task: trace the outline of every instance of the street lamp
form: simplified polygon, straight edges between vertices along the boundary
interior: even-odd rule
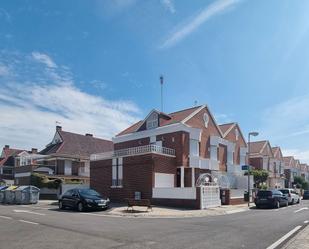
[[[249,132],[248,135],[248,207],[250,207],[250,191],[251,193],[250,188],[250,170],[249,172],[250,168],[250,136],[257,136],[260,134],[257,132]]]

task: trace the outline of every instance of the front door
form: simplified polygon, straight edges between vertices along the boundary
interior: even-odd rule
[[[181,169],[179,168],[177,168],[176,181],[176,187],[181,187]]]

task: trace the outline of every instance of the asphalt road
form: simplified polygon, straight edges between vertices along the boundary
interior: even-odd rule
[[[131,218],[106,216],[103,212],[80,213],[73,211],[61,211],[54,207],[45,205],[35,206],[0,206],[0,248],[22,249],[50,248],[54,249],[105,248],[121,248],[125,249],[132,248],[207,248],[212,249],[235,248],[267,248],[272,244],[297,226],[305,226],[305,221],[309,220],[309,201],[303,201],[301,204],[278,209],[253,209],[239,213],[199,218]]]

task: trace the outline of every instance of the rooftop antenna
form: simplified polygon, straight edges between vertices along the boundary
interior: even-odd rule
[[[163,87],[164,79],[162,74],[160,77],[161,92],[161,112],[163,112]]]
[[[61,124],[61,122],[57,121],[55,121],[56,126]]]

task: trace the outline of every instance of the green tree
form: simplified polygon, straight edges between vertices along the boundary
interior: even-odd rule
[[[301,188],[305,190],[308,190],[309,186],[309,182],[305,181],[305,179],[303,177],[299,176],[294,176],[294,180],[293,184],[296,185],[297,188]]]
[[[250,174],[253,175],[255,185],[259,188],[267,181],[269,175],[267,171],[266,170],[254,169],[252,170],[250,170]]]

